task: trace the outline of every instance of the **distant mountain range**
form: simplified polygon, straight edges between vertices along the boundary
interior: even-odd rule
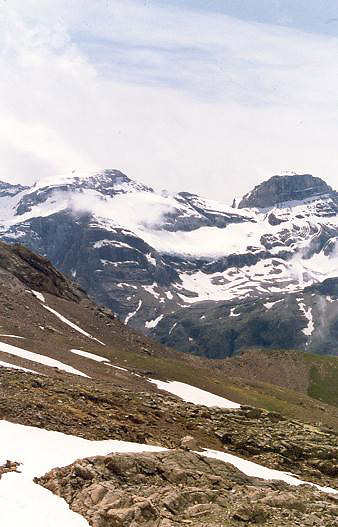
[[[19,242],[50,259],[57,268],[76,281],[99,303],[111,308],[125,323],[158,339],[163,343],[189,353],[221,358],[234,355],[243,348],[253,347],[295,349],[338,355],[338,244],[338,194],[322,180],[310,175],[274,176],[256,187],[232,207],[185,192],[173,195],[166,192],[158,193],[146,186],[133,181],[116,169],[87,173],[74,171],[70,175],[40,182],[30,187],[0,182],[0,238],[8,243]]]

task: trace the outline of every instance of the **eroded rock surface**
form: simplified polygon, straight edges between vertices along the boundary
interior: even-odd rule
[[[308,486],[292,487],[280,482],[268,482],[247,477],[233,466],[214,459],[206,458],[196,453],[178,449],[159,453],[117,454],[82,459],[64,468],[56,468],[35,481],[66,500],[72,510],[83,515],[92,527],[173,527],[187,525],[202,527],[233,527],[243,525],[290,526],[301,525],[333,527],[338,517],[338,496],[326,494]]]

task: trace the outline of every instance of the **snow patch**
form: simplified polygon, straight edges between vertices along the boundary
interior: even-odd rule
[[[69,350],[73,353],[84,357],[98,362],[109,362],[109,359],[100,356],[92,353],[81,350],[75,349],[73,349]]]
[[[177,325],[177,322],[175,322],[172,327],[171,327],[169,331],[169,335],[171,335],[172,331],[174,330]]]
[[[20,339],[24,339],[25,337],[15,335],[7,334],[0,334],[0,337],[15,338]]]
[[[153,383],[160,389],[168,392],[179,397],[184,401],[199,405],[202,405],[210,407],[229,408],[240,408],[240,404],[231,401],[196,387],[177,381],[172,381],[166,382],[149,378],[148,381]]]
[[[229,316],[232,317],[236,317],[240,316],[240,313],[235,313],[235,311],[237,307],[238,306],[234,307],[231,308]]]
[[[28,360],[33,361],[46,366],[57,368],[66,372],[85,377],[89,377],[87,375],[76,369],[70,366],[50,357],[46,356],[20,348],[15,346],[0,342],[0,351],[20,357]]]
[[[142,300],[139,300],[138,306],[137,307],[135,311],[130,313],[126,318],[124,322],[125,325],[127,325],[127,324],[131,318],[135,316],[136,314],[140,309],[142,305]]]
[[[314,325],[311,306],[310,305],[307,309],[305,304],[306,303],[298,301],[300,302],[298,304],[300,309],[308,321],[307,327],[302,330],[303,333],[307,336],[311,336],[314,330]]]
[[[278,301],[268,302],[263,304],[266,309],[270,310],[274,305],[281,301],[282,300],[276,300]]]
[[[124,248],[133,249],[130,245],[126,244],[126,243],[115,240],[112,240],[105,239],[97,241],[93,244],[93,248],[97,249],[100,248],[110,246],[116,248]]]
[[[148,253],[145,255],[148,261],[152,266],[156,267],[156,259],[150,254],[152,253]]]
[[[7,368],[11,368],[24,371],[27,372],[36,374],[40,374],[41,375],[40,373],[30,369],[25,368],[21,366],[19,366],[9,363],[2,361],[0,361],[0,366],[6,367]]]
[[[161,296],[160,295],[156,290],[155,292],[155,287],[158,287],[158,284],[154,283],[152,285],[148,286],[142,286],[145,291],[146,291],[157,299]]]
[[[338,490],[328,487],[322,487],[316,484],[303,481],[289,473],[267,468],[263,466],[230,454],[223,452],[207,449],[200,453],[206,457],[217,459],[233,465],[246,475],[250,477],[258,478],[266,480],[274,480],[283,481],[289,485],[298,486],[304,484],[311,485],[324,492],[329,493],[338,494]]]
[[[148,321],[145,322],[145,327],[149,329],[152,328],[156,327],[161,320],[165,316],[162,314],[156,318],[152,320]]]
[[[31,291],[36,298],[40,301],[44,303],[45,303],[45,298],[43,294],[37,291],[33,290]]]
[[[63,322],[74,329],[75,330],[87,337],[98,342],[102,345],[105,346],[105,344],[85,331],[75,324],[53,309],[46,305],[43,305],[43,307],[52,313]]]

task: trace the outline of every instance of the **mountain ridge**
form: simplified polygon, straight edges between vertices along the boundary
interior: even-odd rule
[[[249,196],[244,197],[250,208],[232,208],[187,192],[177,194],[159,193],[148,187],[132,181],[118,170],[105,170],[100,173],[88,172],[82,176],[77,172],[50,182],[38,184],[29,189],[22,187],[13,195],[0,195],[0,238],[9,243],[21,242],[49,259],[70,278],[75,278],[97,301],[113,310],[119,318],[133,327],[182,350],[208,355],[205,346],[203,324],[194,318],[199,309],[211,325],[210,330],[221,344],[223,340],[222,317],[231,334],[242,333],[240,322],[245,325],[250,307],[254,305],[253,315],[263,308],[269,319],[275,315],[289,320],[288,307],[292,302],[297,338],[285,346],[323,353],[338,353],[331,336],[322,350],[315,335],[322,330],[322,317],[317,317],[318,308],[311,304],[317,301],[334,316],[336,296],[318,294],[312,299],[308,288],[338,275],[335,259],[338,235],[338,195],[322,180],[309,175],[274,176],[256,187]],[[301,199],[275,203],[267,208],[254,207],[262,196],[275,202],[280,196],[281,181],[288,193],[284,197],[303,197]],[[244,338],[245,346],[263,346],[265,340]],[[224,306],[212,323],[208,312],[215,312],[223,301]],[[267,346],[280,347],[278,337],[268,340]],[[229,350],[224,346],[223,355],[240,351],[242,345]],[[279,309],[268,307],[280,300]],[[196,332],[197,321],[201,330]],[[222,347],[219,343],[217,357]],[[278,324],[273,332],[278,333]]]

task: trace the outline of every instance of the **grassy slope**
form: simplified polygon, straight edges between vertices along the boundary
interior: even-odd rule
[[[320,423],[338,428],[338,408],[327,405],[338,405],[337,396],[323,397],[318,401],[315,395],[300,393],[290,388],[279,386],[266,382],[249,380],[234,376],[228,377],[226,371],[214,367],[214,361],[201,361],[188,355],[181,358],[158,356],[147,356],[129,352],[120,351],[114,355],[121,364],[130,369],[144,373],[148,376],[164,380],[176,380],[190,384],[243,404],[261,407],[270,411],[277,411],[288,417],[299,419],[305,422]],[[331,367],[330,358],[314,356],[315,360],[319,362],[326,361],[330,366],[327,372],[315,386],[319,386],[324,394],[324,387],[333,371],[338,372],[338,359],[332,357],[332,363],[336,368]],[[311,364],[311,356],[307,356],[305,360]]]
[[[338,357],[319,356],[311,355],[304,358],[310,363],[309,374],[310,381],[308,391],[309,396],[332,405],[338,406]]]

